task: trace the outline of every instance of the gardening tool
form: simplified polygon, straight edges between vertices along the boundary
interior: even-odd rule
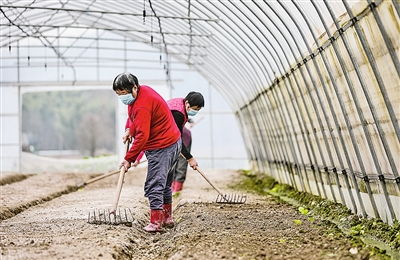
[[[82,188],[88,185],[103,179],[116,174],[121,172],[119,171],[121,170],[117,170],[117,171],[110,172],[93,178],[89,179],[89,180],[82,183],[77,186],[78,189]],[[144,160],[144,161],[139,162],[138,166],[139,165],[147,161],[148,160]]]
[[[91,214],[89,211],[88,219],[88,223],[93,224],[102,224],[117,225],[121,224],[123,225],[132,226],[132,222],[134,221],[134,217],[132,211],[129,209],[118,209],[118,204],[126,171],[125,167],[122,166],[119,171],[119,176],[116,193],[115,194],[112,209],[102,210],[94,210]],[[103,176],[99,176],[96,180],[90,182],[86,182],[86,185],[93,182],[112,175],[118,172],[113,172]],[[126,153],[129,149],[129,140],[126,144]]]
[[[230,194],[222,194],[220,190],[216,188],[213,184],[200,169],[197,165],[196,171],[200,173],[205,180],[218,192],[218,195],[216,199],[216,203],[231,204],[243,204],[246,202],[247,198],[247,196],[246,195]]]

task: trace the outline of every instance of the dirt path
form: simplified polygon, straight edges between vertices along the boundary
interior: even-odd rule
[[[197,173],[189,172],[188,181],[183,192],[174,202],[177,207],[175,214],[177,226],[157,235],[146,234],[141,228],[147,221],[147,201],[143,196],[144,169],[139,169],[128,175],[121,198],[121,207],[128,207],[134,210],[136,218],[133,227],[96,225],[86,224],[87,213],[91,209],[111,206],[116,177],[30,208],[15,216],[0,222],[0,245],[2,259],[156,259],[307,259],[363,259],[365,253],[350,254],[349,250],[353,246],[345,239],[338,237],[317,222],[311,223],[295,209],[272,198],[250,195],[246,205],[222,205],[209,202],[215,199],[215,194]],[[224,187],[236,177],[233,171],[206,171],[209,177],[220,187]]]

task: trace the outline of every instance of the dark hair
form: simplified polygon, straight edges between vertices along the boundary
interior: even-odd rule
[[[197,106],[201,108],[204,107],[204,99],[201,93],[197,92],[190,92],[185,98],[186,102],[187,100],[188,102],[191,107],[193,106]]]
[[[120,73],[114,80],[113,85],[113,89],[114,91],[121,90],[126,90],[130,93],[132,92],[132,88],[135,86],[139,87],[138,78],[130,73]]]

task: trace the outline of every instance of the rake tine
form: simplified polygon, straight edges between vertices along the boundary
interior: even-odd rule
[[[134,217],[132,212],[129,207],[129,211],[132,217],[132,223],[134,221]]]
[[[126,208],[124,209],[126,222],[129,222],[128,216]]]
[[[108,213],[108,223],[111,224],[112,223],[111,220],[111,215],[110,217],[111,214],[109,209],[107,209]]]
[[[226,203],[228,201],[227,196],[226,194],[222,194],[221,197],[222,197],[220,203]]]
[[[229,203],[229,195],[227,194],[223,194],[222,196],[223,200],[222,199],[221,203]]]
[[[221,203],[224,203],[228,202],[227,194],[223,194],[222,197],[223,201],[222,199]]]
[[[126,210],[125,207],[123,213],[124,211],[124,222],[128,222],[127,217]]]
[[[96,223],[96,208],[94,211],[94,223]]]

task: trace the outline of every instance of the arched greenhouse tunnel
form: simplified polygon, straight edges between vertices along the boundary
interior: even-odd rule
[[[27,1],[5,0],[0,3],[1,53],[1,178],[0,237],[1,255],[8,259],[52,259],[56,258],[89,259],[375,259],[400,259],[400,61],[400,4],[398,0],[286,1],[272,0],[241,1],[155,0],[126,1],[90,0],[39,0]],[[183,190],[173,190],[172,206],[175,222],[173,229],[163,227],[169,210],[150,209],[150,222],[163,230],[150,235],[141,229],[149,222],[149,203],[143,192],[143,186],[153,166],[150,154],[126,174],[121,197],[116,186],[123,173],[116,171],[125,154],[125,145],[120,141],[126,127],[127,109],[113,90],[113,79],[122,72],[130,72],[139,79],[139,85],[149,86],[167,100],[184,97],[191,91],[201,92],[204,98],[204,107],[191,121],[192,153],[199,166],[198,171],[189,167]],[[115,206],[115,197],[129,225],[108,225],[106,211]],[[162,212],[161,222],[153,222],[153,210]],[[111,172],[110,177],[89,184],[93,178]],[[163,189],[168,190],[167,181],[163,179]]]

